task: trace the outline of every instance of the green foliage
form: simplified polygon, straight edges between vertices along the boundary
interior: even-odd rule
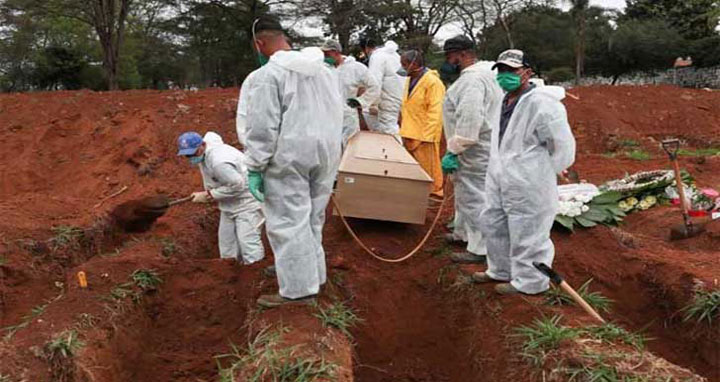
[[[669,0],[628,0],[626,6],[626,17],[634,20],[663,19],[670,23],[673,27],[682,32],[684,36],[690,39],[699,39],[716,35],[715,29],[720,21],[720,4],[715,0],[685,0],[681,1]]]
[[[621,193],[614,191],[606,191],[596,196],[586,205],[589,209],[578,216],[571,217],[557,214],[554,221],[571,231],[573,231],[576,225],[586,228],[594,227],[599,224],[608,225],[614,225],[620,223],[626,215],[623,211],[618,208],[618,202],[624,197]]]
[[[133,272],[130,277],[137,287],[145,291],[152,290],[156,289],[163,281],[158,275],[156,271],[151,269],[138,269]]]
[[[179,247],[172,238],[165,237],[167,238],[161,238],[161,252],[162,256],[167,257],[171,256],[177,252]]]
[[[621,341],[626,344],[634,346],[637,350],[643,350],[646,342],[647,342],[647,338],[641,334],[637,333],[631,333],[620,327],[612,323],[604,324],[606,325],[589,327],[585,329],[585,333],[589,334],[593,337],[610,343],[617,341]]]
[[[566,67],[557,67],[547,72],[546,79],[551,83],[566,82],[572,80],[575,76],[573,69]]]
[[[579,295],[590,305],[594,308],[599,311],[609,312],[612,300],[604,296],[599,292],[589,292],[589,286],[594,279],[589,279],[576,290]],[[552,305],[575,305],[575,301],[564,291],[560,288],[553,286],[546,294],[546,303]]]
[[[251,382],[271,381],[276,382],[306,382],[330,380],[334,375],[336,366],[321,359],[315,359],[296,355],[296,347],[289,347],[281,348],[283,335],[286,330],[282,328],[274,330],[265,328],[256,335],[247,345],[244,350],[231,343],[231,353],[215,356],[218,367],[220,382],[233,382],[241,380]],[[246,378],[235,378],[240,374]]]
[[[76,248],[78,245],[84,234],[83,228],[67,225],[60,225],[50,228],[54,235],[50,240],[50,246],[54,251],[60,249],[70,247]]]
[[[349,306],[342,302],[336,302],[325,308],[318,305],[318,312],[313,315],[320,319],[325,327],[333,327],[341,331],[350,338],[352,338],[352,334],[350,333],[349,329],[355,326],[358,322],[362,321]]]
[[[559,324],[562,316],[554,316],[550,318],[546,317],[534,320],[533,324],[528,326],[522,326],[515,329],[516,335],[524,339],[522,347],[523,356],[533,361],[534,364],[541,365],[547,352],[558,347],[562,341],[572,339],[578,337],[581,332],[577,329],[561,326]]]
[[[684,319],[685,321],[694,320],[699,323],[706,321],[708,325],[712,324],[713,320],[717,318],[720,314],[720,289],[711,290],[707,290],[698,285],[695,289],[692,301],[683,309],[685,313]]]
[[[640,149],[636,149],[625,153],[626,157],[630,159],[641,161],[652,159],[652,155],[649,153]]]
[[[84,346],[84,343],[78,339],[77,331],[73,330],[69,330],[59,334],[49,342],[46,344],[46,348],[49,354],[49,357],[54,358],[60,356],[64,358],[72,357],[78,350]]]
[[[690,150],[686,149],[678,149],[678,155],[685,156],[699,157],[700,156],[713,156],[720,155],[720,148],[705,148],[701,149]]]

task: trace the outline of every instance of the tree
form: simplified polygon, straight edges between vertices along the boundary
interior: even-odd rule
[[[626,11],[626,17],[630,19],[646,20],[653,19],[661,19],[671,25],[686,38],[693,40],[717,36],[716,28],[720,19],[720,1],[716,0],[627,0]]]
[[[300,7],[302,16],[321,16],[329,35],[337,35],[339,43],[345,50],[349,47],[351,35],[359,30],[365,24],[364,7],[368,6],[368,0],[305,0]]]
[[[585,42],[586,22],[587,12],[589,5],[589,0],[567,0],[571,4],[571,8],[570,12],[575,22],[575,84],[579,85],[583,73],[585,53]]]

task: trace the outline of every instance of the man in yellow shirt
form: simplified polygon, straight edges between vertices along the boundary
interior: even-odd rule
[[[443,178],[440,155],[440,146],[443,129],[442,116],[442,107],[445,94],[445,87],[437,72],[424,67],[424,58],[419,51],[412,50],[404,53],[401,57],[402,70],[398,73],[407,76],[403,96],[400,133],[405,147],[433,180],[431,195],[442,199],[443,193]]]

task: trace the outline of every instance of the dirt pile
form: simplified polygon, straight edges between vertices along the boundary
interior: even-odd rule
[[[74,329],[84,344],[74,356],[75,379],[99,382],[141,380],[208,381],[217,379],[218,367],[214,357],[233,351],[230,342],[242,348],[266,325],[282,324],[292,329],[291,344],[305,343],[341,368],[344,376],[360,381],[542,380],[542,374],[522,356],[515,328],[542,316],[563,315],[566,324],[579,327],[591,322],[579,308],[548,306],[543,296],[496,297],[491,286],[470,285],[467,274],[483,267],[455,267],[446,256],[462,248],[445,246],[438,230],[423,253],[405,263],[389,265],[376,262],[356,246],[336,217],[329,217],[324,234],[331,275],[320,306],[344,300],[364,320],[351,330],[352,340],[320,323],[317,307],[258,312],[253,301],[259,294],[276,291],[275,281],[262,277],[262,268],[271,262],[271,252],[263,263],[247,267],[218,259],[216,246],[217,212],[212,206],[184,205],[171,208],[145,233],[107,232],[100,223],[117,204],[158,194],[180,199],[203,187],[199,172],[175,154],[176,137],[185,130],[216,131],[228,142],[237,145],[234,124],[237,89],[192,92],[137,91],[110,93],[76,92],[0,95],[0,140],[7,143],[0,155],[2,162],[0,190],[0,245],[0,326],[6,339],[0,342],[0,374],[19,380],[49,380],[47,343]],[[677,242],[666,240],[670,225],[682,222],[676,208],[659,207],[631,215],[620,228],[600,227],[571,234],[558,229],[553,234],[557,249],[555,266],[574,287],[593,277],[592,287],[615,301],[606,317],[630,330],[642,330],[653,339],[646,347],[654,353],[713,381],[720,381],[720,338],[717,319],[710,325],[684,319],[683,309],[691,299],[697,280],[712,287],[720,274],[720,227],[716,223],[700,238]],[[581,179],[598,183],[640,170],[669,168],[668,161],[658,142],[670,136],[683,138],[687,152],[680,161],[701,186],[720,188],[720,156],[707,154],[720,147],[720,93],[666,87],[592,87],[572,90],[581,100],[566,99],[569,115],[579,145],[576,169]],[[352,220],[352,224],[369,245],[388,255],[407,251],[423,236],[425,227]],[[154,291],[141,289],[132,275],[152,269],[163,281]],[[90,289],[80,289],[75,278],[78,271],[87,272]],[[98,202],[126,186],[128,190],[94,208]],[[354,357],[350,357],[350,342],[356,342]]]

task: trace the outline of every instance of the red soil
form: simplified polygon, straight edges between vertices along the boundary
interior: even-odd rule
[[[0,343],[0,372],[33,380],[47,380],[47,363],[32,353],[52,336],[76,323],[81,312],[104,318],[95,328],[82,331],[88,344],[78,361],[82,373],[96,381],[163,380],[187,381],[214,380],[217,373],[213,356],[229,351],[228,341],[244,343],[256,296],[276,290],[275,281],[261,278],[259,270],[271,260],[246,268],[216,258],[217,213],[213,208],[187,204],[171,208],[148,233],[134,235],[106,233],[89,252],[85,247],[54,252],[37,243],[52,237],[51,226],[64,225],[90,227],[117,203],[157,194],[182,197],[202,187],[199,173],[174,154],[176,137],[185,130],[218,131],[228,143],[235,143],[234,120],[236,89],[194,92],[139,91],[111,93],[76,92],[0,95],[0,141],[7,142],[0,155],[1,254],[8,262],[0,267],[0,328],[17,324],[36,306],[59,294],[55,281],[64,283],[64,297],[49,304],[44,313],[6,342]],[[562,312],[570,322],[590,322],[580,309],[544,306],[542,297],[496,297],[489,286],[451,288],[454,277],[481,267],[452,268],[447,258],[426,252],[398,266],[380,263],[361,252],[335,217],[330,217],[325,234],[332,284],[365,321],[352,330],[357,343],[354,370],[357,381],[384,381],[535,380],[509,335],[514,327],[541,315]],[[690,299],[694,278],[713,286],[720,273],[720,222],[699,238],[670,243],[666,237],[670,225],[682,221],[674,208],[660,207],[632,215],[618,230],[601,227],[569,234],[559,230],[553,234],[557,249],[555,266],[574,287],[593,277],[593,287],[616,301],[608,317],[632,329],[647,328],[651,351],[715,381],[720,381],[719,329],[682,321],[680,310]],[[571,90],[581,99],[565,101],[579,146],[576,168],[581,178],[597,183],[640,170],[668,168],[668,161],[657,145],[669,135],[684,138],[688,148],[720,147],[720,93],[664,87],[596,87]],[[115,319],[104,310],[101,298],[137,268],[156,268],[166,282],[139,305]],[[409,251],[427,227],[352,221],[367,243],[387,254]],[[262,313],[262,321],[292,323],[300,342],[323,331],[308,307]],[[700,160],[683,157],[682,162],[701,186],[720,188],[720,156]],[[624,158],[621,140],[634,140],[654,158],[643,162]],[[80,291],[74,277],[78,270],[87,272],[91,288]],[[126,184],[129,190],[94,209],[96,203]],[[178,248],[166,257],[160,253],[170,239]],[[427,248],[440,248],[440,229]],[[610,150],[619,154],[613,159],[602,155]]]

